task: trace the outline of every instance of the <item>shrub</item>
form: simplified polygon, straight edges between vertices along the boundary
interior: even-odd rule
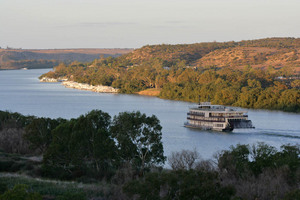
[[[20,185],[15,185],[13,189],[7,191],[1,195],[0,196],[0,200],[42,200],[42,196],[40,194],[33,192],[30,191],[28,186],[23,184],[18,184]]]
[[[0,196],[2,194],[8,189],[6,184],[4,183],[0,183]]]
[[[222,186],[221,187],[217,172],[207,172],[199,170],[177,170],[179,171],[174,171],[159,173],[148,173],[143,180],[137,180],[129,182],[123,187],[124,192],[131,197],[138,197],[138,199],[210,199],[229,200],[234,195],[235,191],[233,187],[227,186]]]
[[[199,159],[199,155],[197,151],[196,150],[192,151],[188,150],[183,150],[180,152],[172,152],[171,156],[169,157],[168,158],[168,162],[170,166],[171,166],[173,170],[182,170],[186,169],[187,170],[192,169],[195,167],[197,159]]]
[[[85,194],[83,193],[76,193],[66,192],[68,193],[63,193],[65,194],[61,195],[56,198],[58,200],[85,200],[87,199]]]

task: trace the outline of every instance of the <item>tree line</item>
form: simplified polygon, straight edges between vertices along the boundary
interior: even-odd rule
[[[230,149],[221,151],[217,154],[214,162],[211,160],[200,160],[197,152],[185,150],[174,153],[167,159],[173,170],[167,171],[147,173],[144,179],[140,179],[129,182],[123,187],[125,192],[136,199],[228,199],[238,199],[242,200],[253,199],[267,200],[272,199],[282,199],[286,200],[299,199],[300,192],[299,187],[299,177],[300,158],[299,160],[300,149],[299,145],[285,145],[281,146],[280,150],[264,143],[259,143],[252,145],[239,144],[235,146],[231,146]]]
[[[77,82],[95,85],[105,85],[119,88],[120,93],[133,93],[152,88],[160,91],[159,98],[197,102],[199,101],[199,95],[201,101],[206,101],[210,97],[212,103],[250,108],[282,110],[292,112],[300,112],[300,89],[299,79],[291,80],[280,80],[276,77],[293,77],[294,73],[293,68],[285,67],[279,70],[271,66],[266,69],[254,68],[249,65],[243,68],[221,67],[188,67],[184,61],[179,61],[175,63],[170,63],[165,60],[154,58],[149,61],[136,65],[132,63],[124,57],[95,60],[93,63],[81,63],[75,62],[69,65],[61,64],[53,70],[43,75],[51,78],[66,77]]]
[[[98,110],[92,110],[86,114],[70,120],[62,119],[39,118],[34,116],[24,116],[18,113],[0,111],[0,139],[13,147],[9,148],[0,142],[0,171],[24,173],[24,169],[33,177],[48,177],[57,179],[93,183],[105,182],[106,186],[96,186],[100,187],[111,187],[107,199],[237,199],[283,199],[288,200],[299,199],[300,163],[300,145],[284,145],[279,149],[263,143],[259,143],[251,145],[239,144],[217,153],[214,159],[208,160],[203,160],[197,151],[185,150],[174,152],[168,156],[169,169],[161,168],[166,159],[163,153],[162,135],[159,120],[154,116],[147,116],[139,112],[122,112],[112,118],[105,112]],[[12,188],[1,181],[4,177],[0,177],[0,199],[34,199],[51,198],[51,191],[41,190],[41,194],[33,190],[34,185],[15,184]],[[87,193],[73,194],[67,193],[57,196],[57,199],[76,199],[81,200],[95,198]],[[41,162],[36,162],[26,159],[26,155],[43,155]],[[27,143],[21,147],[20,143]],[[25,159],[26,163],[20,163]],[[23,150],[28,148],[27,153]]]
[[[108,177],[112,174],[120,167],[124,165],[129,165],[135,170],[137,174],[143,173],[151,167],[160,166],[164,163],[165,159],[161,140],[162,134],[159,120],[154,115],[149,117],[139,112],[123,112],[116,116],[112,120],[109,114],[99,110],[92,110],[92,111],[75,119],[66,120],[62,119],[39,118],[32,116],[27,117],[17,113],[0,112],[0,126],[2,141],[0,144],[0,148],[9,153],[39,153],[43,155],[43,163],[42,172],[43,176],[56,177],[63,179],[73,179],[83,176],[103,178]],[[24,148],[28,151],[20,150],[18,143],[26,143]],[[6,134],[12,132],[12,129],[16,134]],[[11,147],[6,148],[7,145]]]

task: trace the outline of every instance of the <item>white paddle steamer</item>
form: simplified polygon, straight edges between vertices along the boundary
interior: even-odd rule
[[[185,127],[196,128],[207,130],[222,131],[232,131],[233,129],[246,128],[254,128],[251,121],[252,120],[248,120],[247,112],[243,111],[237,111],[230,108],[226,108],[225,106],[219,105],[213,105],[209,102],[201,102],[197,107],[191,108],[187,114],[187,121],[184,125]]]

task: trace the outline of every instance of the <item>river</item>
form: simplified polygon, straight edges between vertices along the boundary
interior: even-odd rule
[[[6,110],[14,112],[18,112],[25,115],[33,115],[41,117],[61,118],[75,118],[94,109],[99,109],[108,113],[112,116],[124,111],[140,111],[149,115],[156,115],[161,122],[163,135],[162,139],[166,157],[173,152],[183,150],[181,149],[197,150],[203,159],[213,158],[213,155],[219,151],[227,149],[232,145],[241,144],[253,144],[259,142],[264,142],[275,147],[279,147],[284,144],[298,144],[300,141],[300,114],[282,112],[276,111],[244,109],[238,108],[240,110],[247,110],[249,117],[252,121],[256,129],[243,129],[235,130],[231,133],[223,133],[185,128],[183,124],[186,120],[186,115],[188,108],[195,105],[192,103],[160,99],[155,97],[148,97],[136,95],[115,94],[97,93],[66,88],[59,83],[43,83],[39,82],[38,77],[50,69],[39,69],[35,70],[16,70],[0,71],[0,110]]]

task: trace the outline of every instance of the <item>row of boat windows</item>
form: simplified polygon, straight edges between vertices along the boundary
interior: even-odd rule
[[[216,121],[225,122],[225,118],[209,118],[198,116],[189,116],[188,119],[196,120],[209,121]]]
[[[233,116],[243,116],[243,113],[233,113],[235,114],[231,113],[210,113],[210,116],[224,116],[228,117]]]
[[[223,127],[223,124],[214,124],[215,127]]]
[[[205,114],[201,112],[195,112],[191,111],[187,114],[191,115],[204,116]]]
[[[205,122],[202,122],[190,121],[189,124],[200,126],[208,127],[212,127],[212,125],[215,127],[220,127],[220,128],[225,126],[222,124],[213,124]]]
[[[247,116],[243,114],[245,113],[233,113],[235,114],[231,113],[209,113],[209,117],[238,117],[245,116],[245,117]],[[204,116],[205,116],[205,113],[203,112],[195,112],[191,111],[187,114],[191,115]]]

